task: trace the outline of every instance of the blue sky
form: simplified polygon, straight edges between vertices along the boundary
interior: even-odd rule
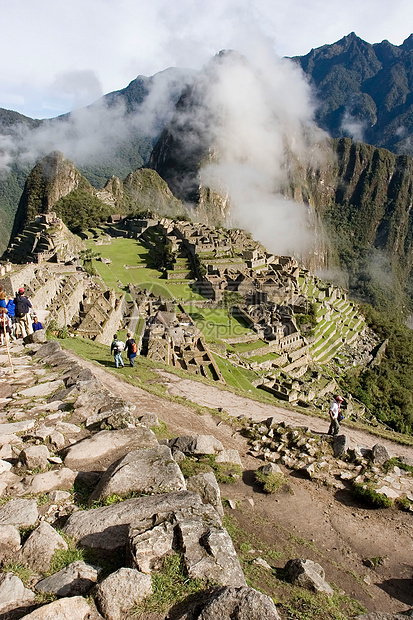
[[[413,27],[413,0],[276,0],[120,0],[14,0],[0,0],[2,35],[0,41],[0,107],[14,110],[34,118],[52,117],[91,103],[105,93],[123,88],[139,74],[151,75],[170,66],[198,68],[221,49],[232,48],[246,54],[260,39],[265,38],[280,56],[305,54],[312,48],[336,41],[352,31],[372,44],[386,39],[399,46],[410,34]]]

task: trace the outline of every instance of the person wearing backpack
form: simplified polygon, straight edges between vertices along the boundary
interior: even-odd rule
[[[127,340],[125,344],[127,352],[127,356],[129,360],[131,368],[132,367],[134,367],[135,359],[135,358],[137,354],[137,346],[135,341],[130,333],[128,333],[127,336]]]
[[[33,331],[30,319],[30,312],[32,305],[29,299],[24,295],[25,291],[24,287],[20,287],[18,291],[14,300],[15,308],[15,316],[17,325],[20,329],[22,338],[24,338],[28,335],[33,333]]]
[[[111,345],[111,352],[112,354],[113,352],[116,369],[120,366],[123,368],[124,367],[124,363],[122,357],[122,351],[124,350],[125,346],[124,342],[118,339],[117,333],[113,335],[113,341]]]
[[[329,427],[328,434],[333,436],[337,435],[340,429],[340,422],[344,416],[342,415],[340,410],[343,399],[341,396],[337,395],[334,400],[330,407],[329,413],[331,422]]]

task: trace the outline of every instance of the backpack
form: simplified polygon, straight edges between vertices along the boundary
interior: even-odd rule
[[[125,346],[125,345],[122,341],[117,340],[116,339],[114,348],[117,352],[121,352],[124,350]]]
[[[24,317],[27,312],[27,307],[26,298],[23,298],[19,296],[17,296],[15,300],[15,316],[19,318]]]
[[[130,348],[130,352],[133,353],[137,353],[137,346],[135,341],[134,340],[131,344]]]

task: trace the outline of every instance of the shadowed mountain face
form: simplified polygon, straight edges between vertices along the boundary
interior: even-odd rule
[[[352,33],[335,43],[311,50],[307,55],[294,58],[308,76],[313,86],[319,103],[316,119],[319,125],[334,137],[349,136],[377,146],[386,148],[396,153],[413,155],[413,35],[406,39],[402,45],[398,46],[393,45],[386,40],[376,44],[369,44]]]

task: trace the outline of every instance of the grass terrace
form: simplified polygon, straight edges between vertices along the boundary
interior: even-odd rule
[[[194,287],[190,286],[191,282],[175,282],[166,280],[161,272],[151,267],[151,259],[149,250],[136,240],[120,237],[112,239],[109,245],[96,246],[95,239],[89,238],[85,242],[87,248],[95,250],[104,258],[110,259],[110,265],[94,259],[92,264],[108,288],[123,292],[129,283],[137,285],[152,291],[156,295],[162,295],[167,298],[174,298],[188,301],[192,299],[197,300],[204,300],[202,296]]]

